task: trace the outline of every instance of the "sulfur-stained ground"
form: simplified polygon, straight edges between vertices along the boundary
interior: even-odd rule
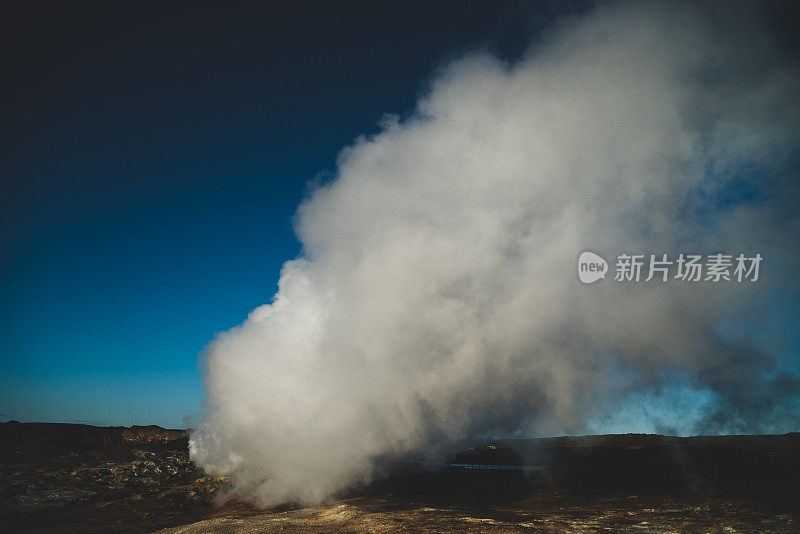
[[[665,533],[670,532],[800,532],[800,516],[796,513],[781,513],[768,505],[711,498],[699,499],[675,497],[603,497],[586,499],[566,497],[554,492],[538,492],[523,500],[487,508],[407,505],[390,498],[358,498],[331,505],[278,512],[259,512],[242,506],[220,510],[216,517],[160,531],[161,534],[233,533],[250,532],[285,532],[289,533],[356,532],[392,533],[411,532],[649,532]]]

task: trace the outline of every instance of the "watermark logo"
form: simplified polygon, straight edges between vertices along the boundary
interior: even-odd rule
[[[586,251],[580,255],[578,262],[578,275],[581,281],[586,284],[590,284],[604,278],[608,270],[608,263],[600,256],[592,252]]]
[[[715,283],[720,282],[743,281],[756,282],[759,278],[759,270],[763,257],[758,253],[752,256],[743,254],[733,255],[720,253],[707,255],[681,254],[671,257],[667,254],[633,254],[623,253],[616,257],[614,280],[618,282],[666,282],[672,280],[683,282],[692,282],[709,281]],[[608,270],[608,264],[603,258],[595,253],[587,251],[581,254],[578,261],[578,274],[582,283],[589,284],[605,278]]]

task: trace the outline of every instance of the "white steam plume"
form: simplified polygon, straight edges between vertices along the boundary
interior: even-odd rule
[[[285,263],[274,302],[254,310],[244,324],[216,337],[206,354],[207,412],[190,440],[192,459],[209,472],[233,476],[239,495],[265,506],[293,499],[311,503],[372,476],[380,459],[449,450],[482,436],[580,431],[590,410],[659,385],[666,375],[676,374],[717,396],[716,408],[696,422],[701,429],[736,431],[764,429],[782,408],[776,404],[797,393],[797,380],[775,369],[775,343],[748,335],[722,336],[721,325],[768,320],[769,295],[796,290],[796,279],[784,274],[797,267],[797,189],[788,163],[797,148],[799,80],[797,67],[774,46],[762,12],[748,6],[640,3],[600,7],[560,28],[511,66],[485,53],[473,53],[443,68],[409,119],[387,118],[379,134],[359,139],[340,154],[336,180],[315,190],[298,210],[297,231],[304,248],[300,258]],[[766,258],[759,283],[619,283],[609,279],[587,287],[577,281],[576,259],[587,248],[613,259],[620,253],[760,253]]]

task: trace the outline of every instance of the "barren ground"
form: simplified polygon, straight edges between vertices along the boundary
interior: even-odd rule
[[[82,425],[0,423],[0,532],[159,532],[172,533],[229,532],[576,532],[800,532],[800,435],[678,438],[632,435],[493,442],[495,448],[479,448],[454,455],[453,461],[464,464],[548,465],[547,469],[537,473],[452,469],[429,473],[405,471],[369,487],[356,490],[320,507],[287,506],[265,511],[237,501],[218,506],[212,501],[230,483],[223,478],[206,476],[189,462],[185,432],[154,427],[105,428]]]

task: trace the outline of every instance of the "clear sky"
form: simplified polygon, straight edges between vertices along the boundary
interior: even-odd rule
[[[203,393],[197,356],[216,333],[241,323],[249,311],[273,297],[282,263],[300,252],[291,219],[310,181],[333,168],[337,152],[360,134],[375,131],[383,113],[407,113],[437,65],[467,50],[483,46],[504,57],[514,57],[552,21],[555,11],[543,2],[360,3],[306,2],[55,2],[49,3],[5,2],[0,10],[0,94],[0,420],[43,421],[85,421],[97,424],[182,426],[184,414],[198,414]],[[578,3],[558,10],[580,10]]]

